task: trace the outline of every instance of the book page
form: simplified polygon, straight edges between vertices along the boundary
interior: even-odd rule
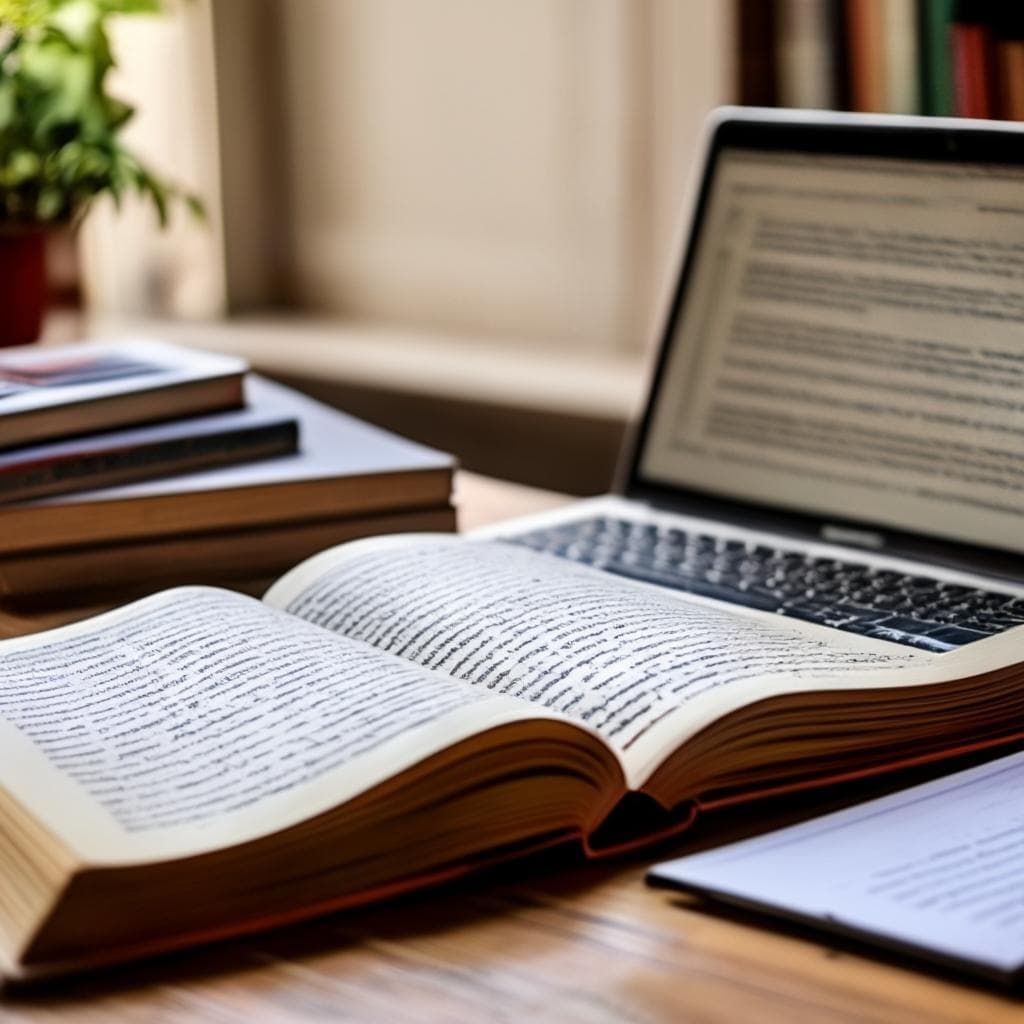
[[[513,545],[448,537],[421,536],[362,540],[316,557],[279,580],[263,600],[307,621],[471,683],[484,691],[505,694],[560,712],[597,730],[621,756],[630,786],[640,786],[659,762],[691,732],[722,714],[770,691],[803,679],[856,678],[863,672],[929,662],[925,653],[814,630],[681,598]]]
[[[192,587],[169,591],[91,620],[48,633],[0,643],[0,783],[86,860],[113,864],[233,844],[290,825],[334,806],[440,750],[489,727],[523,719],[522,704],[480,690],[285,615],[247,597],[210,588]]]
[[[905,946],[1004,972],[1024,967],[1024,756],[1020,753],[776,832],[662,864],[651,873],[655,879],[849,931],[886,944]]]

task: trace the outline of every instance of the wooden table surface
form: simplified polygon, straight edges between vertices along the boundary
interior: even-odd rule
[[[7,1024],[48,1021],[228,1022],[425,1021],[680,1022],[910,1022],[1024,1022],[1024,1005],[1015,998],[867,953],[840,941],[799,932],[764,929],[749,919],[718,913],[686,897],[643,885],[644,869],[656,860],[730,836],[748,833],[816,809],[805,798],[802,806],[756,807],[706,819],[685,841],[625,860],[588,865],[571,852],[557,852],[394,901],[264,934],[38,987],[0,991],[0,1022]],[[459,481],[468,524],[556,504],[556,497],[466,476]],[[31,623],[8,619],[0,629],[31,628]]]

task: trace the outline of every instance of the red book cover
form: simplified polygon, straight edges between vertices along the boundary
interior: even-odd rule
[[[995,58],[993,32],[988,4],[961,2],[956,7],[950,36],[954,86],[954,112],[960,116],[974,118],[991,118],[996,116],[997,110],[995,90]]]

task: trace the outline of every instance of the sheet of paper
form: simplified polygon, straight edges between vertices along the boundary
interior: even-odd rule
[[[816,920],[829,927],[860,932],[886,942],[972,965],[990,974],[1011,972],[1024,966],[1024,753],[1019,753],[898,793],[757,838],[671,861],[653,868],[652,879],[754,905],[770,912]]]

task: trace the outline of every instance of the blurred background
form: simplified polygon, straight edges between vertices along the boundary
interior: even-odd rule
[[[256,366],[356,414],[458,454],[471,469],[579,493],[607,489],[623,427],[640,395],[654,307],[702,118],[709,109],[733,96],[731,4],[700,0],[197,0],[179,4],[164,19],[124,19],[115,27],[120,79],[111,84],[140,108],[128,138],[142,155],[204,196],[210,215],[205,228],[178,212],[168,233],[158,232],[150,209],[96,210],[80,242],[83,293],[92,333],[137,329],[246,354]],[[185,318],[204,326],[149,322]]]
[[[97,206],[56,270],[66,306],[77,307],[49,318],[47,337],[142,333],[247,355],[256,368],[382,425],[456,453],[468,469],[580,494],[607,490],[625,425],[640,401],[677,229],[703,118],[723,102],[943,113],[954,109],[949,26],[968,15],[943,0],[194,0],[175,4],[164,18],[124,19],[116,26],[117,92],[139,106],[128,139],[145,158],[204,197],[209,223],[197,224],[179,211],[162,234],[149,208]]]

